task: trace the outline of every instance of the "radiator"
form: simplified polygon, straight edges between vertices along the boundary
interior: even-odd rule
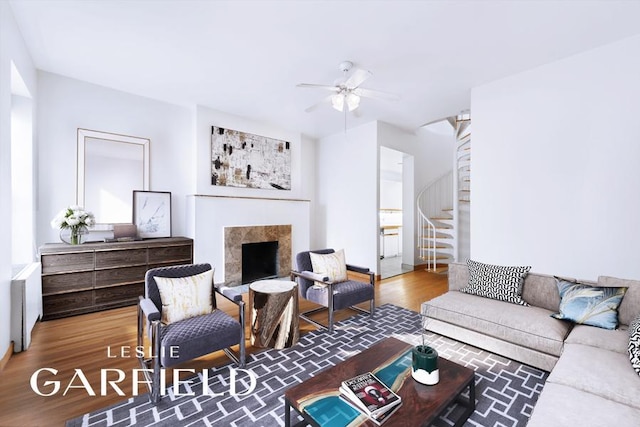
[[[31,340],[31,332],[35,324],[42,316],[42,297],[41,274],[41,265],[38,261],[22,267],[13,277],[11,283],[11,339],[14,343],[14,352],[20,352],[25,350],[29,347]]]

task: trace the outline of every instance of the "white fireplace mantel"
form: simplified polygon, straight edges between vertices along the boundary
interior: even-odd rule
[[[215,270],[214,277],[215,283],[223,283],[225,279],[225,268],[224,227],[261,226],[291,224],[291,259],[295,261],[295,253],[310,249],[310,201],[301,199],[287,199],[272,197],[266,197],[260,198],[250,197],[215,196],[203,195],[189,195],[187,199],[187,236],[194,239],[194,262],[209,262]]]

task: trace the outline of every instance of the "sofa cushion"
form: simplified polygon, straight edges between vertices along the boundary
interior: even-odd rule
[[[607,276],[600,276],[598,279],[598,286],[609,287],[628,287],[618,311],[620,324],[629,325],[638,314],[640,310],[640,281],[623,279]]]
[[[601,397],[631,406],[640,410],[640,379],[628,362],[628,356],[621,353],[579,344],[565,344],[563,353],[549,377],[548,382],[565,385],[597,395]]]
[[[351,280],[333,284],[333,305],[334,310],[338,310],[370,300],[374,298],[374,287],[367,283]],[[328,287],[313,287],[308,288],[305,298],[325,307],[329,307],[329,292]]]
[[[458,291],[468,285],[469,277],[469,270],[467,264],[458,262],[453,262],[449,264],[448,273],[448,290],[453,291]]]
[[[521,305],[528,305],[521,297],[524,278],[530,270],[531,266],[503,266],[487,264],[468,259],[467,263],[469,271],[469,280],[468,285],[459,290],[465,293]]]
[[[530,272],[525,278],[522,293],[522,298],[531,305],[548,309],[549,310],[557,312],[559,308],[560,298],[555,278],[553,276],[535,273]]]
[[[625,427],[637,427],[640,416],[640,410],[626,405],[603,398],[594,394],[563,385],[551,383],[547,381],[537,401],[527,427],[557,427],[561,426],[600,427],[606,426]]]
[[[622,354],[627,354],[628,340],[628,332],[622,329],[610,330],[583,325],[575,325],[565,340],[565,344],[580,344],[594,347],[616,352]]]
[[[633,367],[636,373],[640,374],[640,314],[631,324],[629,328],[629,335],[628,352],[632,367]]]
[[[455,324],[428,317],[425,317],[424,328],[428,331],[444,336],[448,337],[456,341],[465,343],[478,348],[481,348],[491,353],[500,355],[512,360],[518,361],[524,364],[532,366],[545,371],[550,372],[557,362],[559,356],[541,352],[536,349],[530,348],[516,344],[459,326]],[[423,313],[426,309],[424,303],[423,305]]]
[[[555,319],[568,320],[580,324],[590,325],[607,329],[615,329],[618,325],[618,314],[617,310],[627,289],[623,287],[618,288],[608,287],[596,287],[577,282],[573,282],[560,278],[556,278],[561,300],[560,307],[560,313],[552,314]]]
[[[537,307],[526,307],[471,295],[456,291],[450,291],[425,303],[425,314],[429,317],[453,324],[519,345],[557,356],[561,354],[563,342],[567,335],[570,327],[569,323],[550,318],[551,311]]]

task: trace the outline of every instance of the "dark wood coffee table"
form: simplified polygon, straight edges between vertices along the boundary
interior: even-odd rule
[[[459,403],[465,408],[454,426],[461,426],[475,410],[475,371],[439,357],[438,362],[440,382],[433,386],[426,386],[415,381],[411,376],[411,367],[397,392],[402,399],[402,406],[383,423],[384,427],[401,426],[429,426],[450,404]],[[295,426],[310,425],[317,427],[321,426],[302,408],[315,398],[326,396],[337,396],[341,382],[362,373],[374,371],[379,367],[401,356],[413,346],[394,338],[387,338],[368,349],[285,391],[285,427],[291,427],[291,407],[305,419]],[[375,427],[375,423],[370,420],[363,420],[360,425]],[[463,398],[462,393],[469,389],[469,398]],[[330,419],[332,407],[327,407],[326,412]]]

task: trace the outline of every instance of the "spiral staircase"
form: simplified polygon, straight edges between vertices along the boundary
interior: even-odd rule
[[[417,195],[418,239],[418,256],[425,262],[427,270],[438,272],[446,271],[448,263],[458,259],[460,254],[468,254],[469,226],[469,219],[471,196],[471,123],[469,113],[465,113],[447,119],[454,129],[456,140],[455,157],[453,169],[429,184]]]

